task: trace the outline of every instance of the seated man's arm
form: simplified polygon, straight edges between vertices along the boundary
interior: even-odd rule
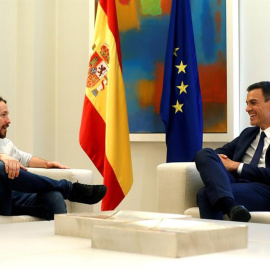
[[[6,154],[0,154],[0,161],[2,161],[5,165],[5,170],[8,175],[8,178],[13,179],[19,176],[19,173],[20,169],[27,170],[18,160]]]
[[[242,171],[240,175],[240,178],[245,179],[250,181],[263,183],[269,186],[270,186],[270,168],[259,167],[255,165],[248,164],[244,164],[243,167]]]
[[[230,172],[235,172],[237,171],[240,164],[240,162],[237,162],[230,159],[225,155],[223,154],[218,154],[222,162],[226,169]]]
[[[38,157],[32,156],[32,157],[29,162],[28,166],[34,168],[53,168],[68,169],[69,167],[63,165],[56,161],[49,161],[42,159]]]

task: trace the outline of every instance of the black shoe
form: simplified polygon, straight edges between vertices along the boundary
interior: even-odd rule
[[[77,183],[73,183],[71,193],[68,199],[69,200],[75,202],[86,204],[94,204],[99,202],[105,196],[107,189],[105,185],[89,185],[83,184],[76,182]]]
[[[229,217],[231,220],[231,221],[248,222],[251,218],[251,216],[249,212],[245,207],[241,205],[237,205],[237,206],[232,207],[231,211],[230,209]]]

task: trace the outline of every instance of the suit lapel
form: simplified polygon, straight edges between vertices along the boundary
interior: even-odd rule
[[[237,145],[237,148],[235,152],[235,160],[241,161],[244,155],[254,139],[255,139],[260,129],[258,127],[254,127],[254,128],[247,129],[247,130],[243,132],[239,138]]]

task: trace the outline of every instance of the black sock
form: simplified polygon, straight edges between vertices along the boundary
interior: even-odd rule
[[[231,208],[238,205],[233,198],[229,197],[225,197],[220,199],[216,202],[215,206],[216,208],[217,209],[223,211],[223,213],[228,214],[230,213]]]

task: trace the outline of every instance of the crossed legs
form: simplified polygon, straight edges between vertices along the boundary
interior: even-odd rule
[[[72,189],[72,183],[66,180],[62,180],[58,181],[22,170],[17,178],[13,179],[9,179],[5,171],[5,167],[3,162],[0,162],[0,214],[8,216],[13,215],[32,215],[49,220],[54,218],[54,214],[66,213],[66,206],[64,200],[68,198]]]
[[[205,186],[197,194],[197,203],[199,207],[201,218],[212,219],[223,219],[223,214],[230,214],[230,210],[235,206],[242,205],[250,211],[270,211],[270,187],[264,184],[257,182],[251,182],[241,179],[227,171],[220,159],[214,150],[207,148],[198,151],[195,159],[196,165]]]

